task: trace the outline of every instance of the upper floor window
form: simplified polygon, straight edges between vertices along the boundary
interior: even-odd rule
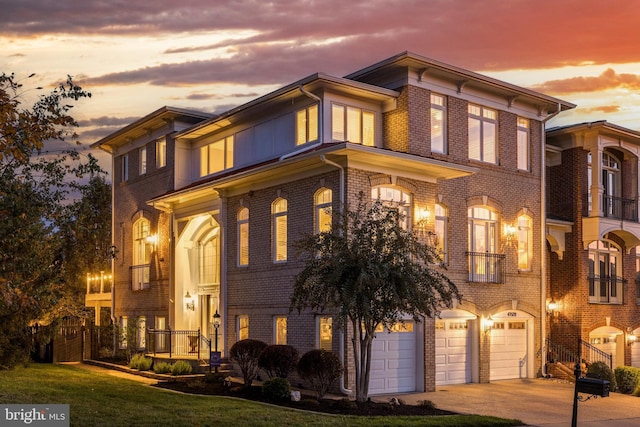
[[[321,232],[330,231],[332,222],[332,190],[324,188],[317,191],[314,199],[315,205],[315,233],[317,234]]]
[[[121,157],[121,182],[124,182],[128,181],[129,156],[126,154]]]
[[[147,151],[146,147],[144,147],[139,150],[139,175],[141,175],[146,174],[147,170]]]
[[[316,104],[296,112],[296,145],[301,145],[309,142],[318,140],[318,126],[319,122],[318,117],[318,105]]]
[[[518,223],[517,228],[517,244],[518,270],[525,271],[531,270],[531,261],[533,252],[532,231],[532,219],[527,215],[520,215],[517,220]]]
[[[438,153],[446,153],[447,148],[446,145],[446,109],[445,98],[444,96],[432,93],[430,96],[430,125],[431,151]]]
[[[198,241],[198,266],[199,284],[214,284],[219,283],[220,260],[219,249],[219,228],[212,229]]]
[[[487,207],[481,206],[476,207],[472,207],[468,209],[469,274],[469,281],[473,282],[492,283],[503,283],[503,277],[504,273],[503,264],[504,254],[498,254],[498,214]]]
[[[272,203],[272,220],[273,258],[274,262],[281,262],[287,260],[287,212],[288,214],[287,199],[280,198]]]
[[[374,146],[374,113],[362,110],[362,109],[350,106],[345,106],[337,104],[332,104],[332,139],[335,141],[346,141],[370,146]]]
[[[481,106],[470,104],[468,106],[468,119],[469,157],[471,159],[496,164],[497,162],[497,111]]]
[[[332,351],[332,317],[323,316],[319,316],[317,319],[317,348],[327,351]]]
[[[275,316],[274,327],[275,344],[280,345],[287,345],[287,317],[280,316],[276,317]]]
[[[150,223],[146,218],[141,218],[133,224],[133,255],[131,271],[131,286],[132,290],[141,290],[149,287],[149,267],[152,249],[152,244],[150,232]]]
[[[589,303],[622,304],[623,300],[623,290],[622,286],[624,280],[621,276],[622,272],[622,255],[619,247],[612,242],[606,241],[594,241],[589,244]]]
[[[156,141],[156,168],[161,168],[166,166],[166,138],[162,138]]]
[[[528,171],[530,168],[530,122],[527,118],[517,117],[517,165],[518,169]]]
[[[442,261],[445,265],[447,262],[447,223],[448,217],[446,208],[440,204],[435,204],[435,228],[436,244],[436,248],[442,259]]]
[[[238,246],[237,261],[239,266],[245,266],[249,264],[249,211],[247,207],[239,209],[237,216],[237,226]]]
[[[225,170],[233,167],[234,155],[234,136],[230,136],[204,146],[200,147],[200,177],[204,176]]]
[[[383,187],[376,187],[372,189],[372,200],[381,200],[386,205],[398,209],[401,217],[400,220],[400,224],[403,229],[407,230],[411,219],[410,215],[412,203],[412,195],[398,188],[381,186]]]
[[[636,246],[635,249],[635,270],[636,274],[635,278],[636,292],[636,304],[640,305],[640,246]]]

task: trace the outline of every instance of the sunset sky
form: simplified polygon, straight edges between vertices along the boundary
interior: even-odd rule
[[[80,121],[82,142],[88,144],[165,105],[218,113],[319,71],[340,77],[405,50],[545,93],[579,105],[575,110],[550,121],[549,126],[603,120],[640,131],[640,0],[320,0],[179,0],[0,0],[0,72],[15,73],[20,79],[32,73],[38,74],[24,85],[51,87],[68,74],[94,97],[81,102],[72,114]]]

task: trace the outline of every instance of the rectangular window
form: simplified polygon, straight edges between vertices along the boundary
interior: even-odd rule
[[[138,349],[142,349],[146,348],[146,317],[141,315],[138,319],[137,335],[137,339]]]
[[[275,344],[280,345],[287,345],[287,317],[279,316],[275,318],[274,330],[275,328]]]
[[[355,107],[332,104],[332,139],[335,141],[347,141],[353,143],[362,144],[368,146],[373,146],[375,141],[375,114]]]
[[[530,134],[530,123],[528,119],[518,117],[517,122],[517,166],[519,170],[529,171],[530,165],[529,167]]]
[[[147,170],[147,151],[146,147],[139,149],[139,175],[143,175],[146,174]]]
[[[332,317],[321,316],[317,318],[317,348],[328,351],[332,351],[332,336],[333,332],[332,327]]]
[[[272,205],[272,218],[273,258],[274,262],[282,262],[287,260],[287,245],[288,241],[287,230],[287,208],[288,210],[287,200],[279,198]]]
[[[296,145],[299,145],[318,140],[318,105],[316,104],[296,112]]]
[[[518,227],[517,231],[518,239],[518,269],[522,271],[529,271],[531,268],[531,259],[533,250],[532,239],[532,232],[531,219],[527,216],[521,215],[523,216],[518,217]]]
[[[446,153],[446,108],[444,95],[431,94],[430,99],[431,106],[430,111],[430,127],[431,151],[438,153]]]
[[[168,342],[166,334],[156,332],[155,339],[155,351],[163,352],[168,350],[167,342]],[[157,316],[155,319],[155,327],[156,331],[161,331],[166,330],[166,317],[162,316]]]
[[[127,338],[128,326],[128,317],[126,316],[121,316],[120,321],[120,328],[121,326],[120,335],[120,348],[122,349],[126,349],[128,344]]]
[[[222,171],[233,167],[234,155],[234,136],[230,136],[214,142],[200,148],[200,177],[204,176]]]
[[[128,168],[129,164],[128,159],[128,154],[127,156],[126,154],[122,156],[121,161],[121,182],[125,182],[128,181]]]
[[[435,204],[435,224],[436,244],[436,248],[442,260],[443,265],[447,263],[447,212],[445,208],[439,204]]]
[[[163,138],[156,141],[156,168],[161,168],[166,166],[166,139]]]
[[[237,256],[238,260],[238,266],[247,266],[249,262],[249,212],[248,208],[242,208],[237,215],[237,225],[238,247],[238,252]]]
[[[468,104],[468,118],[469,158],[475,160],[496,164],[497,162],[497,111],[473,104]]]
[[[245,315],[242,315],[237,317],[237,339],[238,341],[242,340],[250,338],[249,337],[249,317]]]

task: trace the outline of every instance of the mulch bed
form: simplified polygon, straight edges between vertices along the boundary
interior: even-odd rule
[[[437,409],[429,401],[422,405],[405,405],[400,398],[393,404],[389,402],[377,402],[369,401],[361,404],[345,399],[325,399],[318,401],[312,396],[302,395],[301,400],[297,402],[290,401],[276,402],[264,400],[260,386],[253,386],[246,388],[236,385],[229,387],[219,382],[206,382],[202,380],[184,381],[175,381],[159,382],[156,387],[194,394],[210,395],[231,396],[254,401],[266,402],[292,408],[332,414],[363,416],[422,416],[445,415],[452,415],[456,413]]]

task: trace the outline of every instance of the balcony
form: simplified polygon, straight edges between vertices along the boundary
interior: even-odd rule
[[[100,301],[111,301],[112,275],[109,273],[101,272],[99,273],[87,273],[87,291],[85,297],[85,305],[89,307],[93,307],[97,305],[93,302]]]
[[[614,233],[619,237],[624,240],[625,246],[632,247],[640,244],[640,223],[638,215],[638,200],[605,195],[597,197],[592,197],[586,194],[583,199],[583,241],[589,242],[601,239],[605,234],[610,232]]]
[[[593,275],[588,277],[589,289],[589,303],[600,304],[623,304],[623,287],[625,279],[615,276],[605,276]]]
[[[150,287],[149,277],[150,275],[150,264],[144,264],[142,265],[135,265],[130,267],[130,286],[131,290],[135,291],[147,289]]]
[[[638,201],[635,199],[630,199],[602,194],[602,217],[638,223]],[[585,197],[584,209],[583,216],[590,216],[590,212],[593,208],[591,201],[593,199],[587,194]]]
[[[466,252],[469,260],[469,282],[480,283],[491,283],[498,284],[505,283],[505,276],[504,263],[506,258],[505,254],[472,252]]]

